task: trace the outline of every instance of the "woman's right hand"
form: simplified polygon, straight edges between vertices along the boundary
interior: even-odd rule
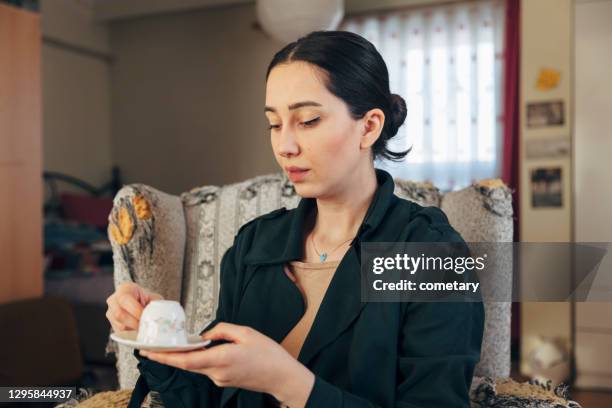
[[[119,286],[113,294],[107,298],[106,302],[108,306],[106,316],[110,323],[114,331],[138,330],[140,317],[145,306],[152,300],[161,300],[164,298],[159,294],[155,293],[141,287],[133,282],[125,282]]]

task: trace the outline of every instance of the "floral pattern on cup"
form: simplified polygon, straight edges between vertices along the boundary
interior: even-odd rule
[[[185,329],[185,314],[181,304],[175,301],[161,300],[150,302],[142,313],[138,333],[137,340],[143,344],[158,345],[180,345],[187,344],[187,337]]]

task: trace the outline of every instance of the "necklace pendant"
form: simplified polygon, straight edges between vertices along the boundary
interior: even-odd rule
[[[325,261],[328,255],[326,254],[328,253],[324,253],[320,254],[320,261],[323,262]]]

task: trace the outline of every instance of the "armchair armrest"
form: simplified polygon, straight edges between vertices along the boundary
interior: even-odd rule
[[[115,288],[124,282],[131,281],[160,294],[166,299],[180,301],[186,236],[185,214],[180,197],[167,194],[142,184],[131,184],[123,187],[114,198],[112,211],[109,216],[108,236],[112,246],[114,267],[114,280]],[[132,354],[132,350],[109,340],[107,351],[114,351],[117,355],[117,365],[120,389],[133,388],[138,377],[137,362]]]
[[[520,383],[515,381],[509,377],[481,377],[475,376],[471,385],[470,394],[471,408],[506,407],[547,408],[582,408],[577,402],[571,400],[568,389],[568,385],[561,384],[553,388],[548,383],[547,385],[534,382],[524,382]]]

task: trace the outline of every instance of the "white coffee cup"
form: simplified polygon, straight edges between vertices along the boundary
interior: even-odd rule
[[[171,300],[152,300],[144,309],[140,318],[137,341],[142,344],[168,346],[184,345],[188,344],[185,328],[185,313],[183,308],[179,302]]]

